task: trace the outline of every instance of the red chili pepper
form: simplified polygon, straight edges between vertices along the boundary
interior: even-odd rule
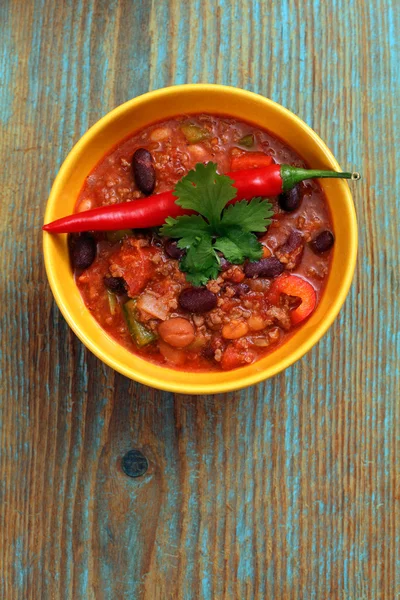
[[[65,217],[44,225],[42,229],[50,233],[64,233],[90,231],[104,231],[134,228],[146,228],[160,226],[165,222],[166,216],[174,217],[192,212],[183,209],[176,204],[176,199],[172,190],[130,202],[126,202],[93,209]],[[234,180],[234,186],[237,190],[237,197],[231,203],[244,199],[275,196],[292,188],[298,183],[306,179],[315,178],[340,178],[357,180],[361,178],[358,173],[345,173],[329,171],[311,170],[284,165],[273,164],[268,166],[247,169],[227,174]]]
[[[231,162],[231,167],[232,171],[235,171],[243,169],[255,168],[268,166],[273,163],[273,158],[267,155],[260,152],[248,152],[242,155],[232,157]]]
[[[278,305],[280,296],[282,294],[286,294],[290,296],[299,297],[301,300],[301,304],[290,313],[292,322],[294,324],[298,324],[309,316],[314,310],[316,303],[316,292],[310,283],[298,276],[294,275],[283,274],[274,281],[270,289],[268,296],[270,300],[273,304]]]

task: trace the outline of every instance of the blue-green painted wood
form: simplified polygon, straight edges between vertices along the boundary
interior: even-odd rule
[[[272,3],[259,0],[212,1],[82,0],[11,2],[0,2],[0,141],[2,182],[0,210],[1,262],[0,599],[202,599],[392,600],[400,596],[399,369],[399,201],[398,149],[399,127],[399,12],[396,0],[351,1],[289,0]],[[138,94],[170,84],[202,81],[235,85],[266,95],[299,114],[330,146],[340,163],[364,173],[354,193],[360,228],[359,258],[353,286],[341,314],[325,338],[297,364],[266,383],[230,395],[193,398],[150,390],[111,371],[88,352],[69,330],[51,297],[43,268],[40,227],[49,188],[67,152],[90,125],[113,107]],[[141,447],[151,463],[148,473],[138,481],[124,477],[119,465],[120,457],[132,447]]]

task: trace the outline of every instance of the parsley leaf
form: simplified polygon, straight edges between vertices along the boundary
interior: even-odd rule
[[[197,236],[206,234],[210,235],[212,234],[212,230],[209,224],[199,215],[184,215],[176,219],[167,216],[166,223],[161,227],[160,231],[161,235],[173,238],[181,238],[178,243],[179,248],[185,248],[189,247]]]
[[[181,270],[186,273],[186,278],[195,286],[205,285],[209,279],[214,279],[218,276],[219,268],[219,259],[212,245],[212,240],[211,236],[197,237],[189,248],[186,254],[182,259],[180,265]]]
[[[258,241],[256,236],[250,232],[244,231],[238,228],[232,228],[227,231],[227,235],[219,238],[215,242],[214,247],[221,251],[224,255],[226,259],[234,264],[239,264],[243,262],[244,258],[248,258],[251,260],[259,260],[262,256],[262,246]]]
[[[273,215],[272,205],[261,198],[254,198],[248,202],[244,200],[230,205],[224,210],[221,220],[221,226],[234,226],[239,227],[243,230],[249,232],[253,231],[257,232],[261,232],[265,231],[267,226],[271,223],[271,218]]]
[[[244,259],[244,253],[235,242],[231,240],[227,237],[220,237],[214,242],[214,247],[222,253],[228,261],[234,264],[240,264]]]
[[[232,186],[233,180],[226,176],[217,174],[217,165],[211,162],[206,165],[200,163],[181,180],[176,184],[174,195],[178,197],[177,204],[183,208],[194,210],[205,217],[213,229],[217,229],[220,222],[221,213],[226,204],[236,196],[236,189]]]
[[[195,286],[205,285],[209,279],[216,279],[220,269],[220,260],[216,251],[222,252],[226,259],[234,264],[241,264],[245,259],[258,260],[262,257],[262,246],[253,232],[262,232],[266,230],[271,221],[272,205],[266,200],[255,198],[249,201],[240,201],[225,208],[228,203],[235,198],[237,192],[233,186],[233,182],[228,176],[217,174],[217,165],[213,163],[199,164],[176,184],[174,194],[177,198],[176,203],[184,209],[196,211],[197,215],[184,215],[176,218],[168,217],[160,230],[161,235],[177,239],[178,248],[186,249],[186,254],[180,261],[180,269],[186,273],[187,280]]]

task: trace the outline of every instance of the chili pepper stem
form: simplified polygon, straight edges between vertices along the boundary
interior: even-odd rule
[[[360,173],[355,172],[339,172],[323,170],[310,170],[301,168],[293,167],[289,165],[281,165],[282,188],[283,192],[288,191],[303,180],[317,178],[340,178],[344,179],[357,180],[361,179]]]

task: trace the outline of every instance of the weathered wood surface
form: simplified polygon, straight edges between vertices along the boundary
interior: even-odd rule
[[[399,463],[399,180],[399,6],[396,0],[268,1],[88,0],[1,0],[0,5],[1,285],[0,598],[5,600],[94,599],[199,600],[223,599],[375,600],[400,598]],[[43,267],[40,226],[49,189],[66,153],[92,123],[112,108],[133,96],[168,84],[202,81],[232,84],[267,95],[302,116],[329,144],[341,164],[363,172],[361,185],[354,186],[360,229],[360,249],[356,277],[343,311],[326,337],[296,365],[264,384],[234,394],[196,398],[157,392],[130,381],[101,364],[71,333],[53,302]],[[130,448],[141,448],[151,462],[148,474],[135,480],[124,476],[119,458]]]

